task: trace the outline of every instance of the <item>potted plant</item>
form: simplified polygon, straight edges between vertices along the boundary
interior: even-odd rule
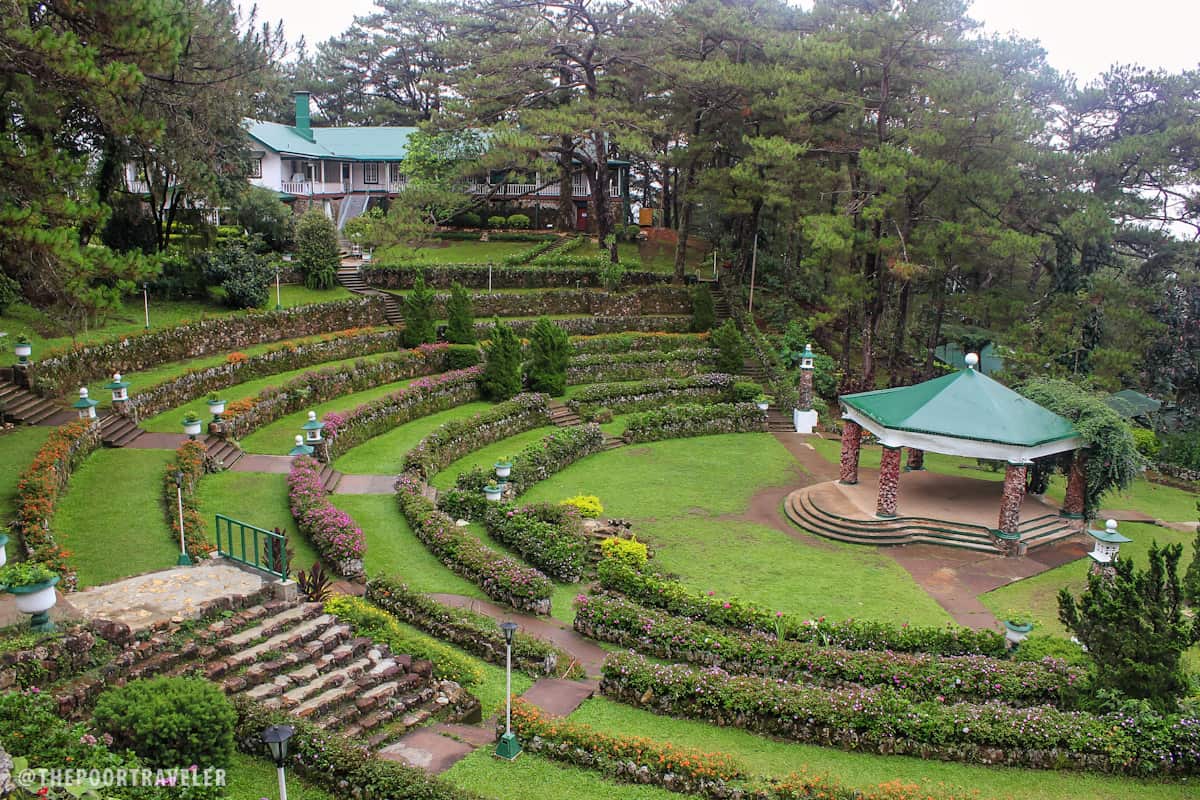
[[[1014,647],[1026,639],[1029,633],[1035,627],[1035,621],[1029,612],[1016,609],[1009,609],[1005,615],[1004,623],[1006,631],[1006,638]]]
[[[768,408],[771,401],[770,397],[764,394],[759,394],[755,397],[754,401],[759,410],[766,411]]]
[[[59,576],[43,564],[35,562],[18,562],[0,567],[0,586],[9,593],[14,595],[16,606],[20,612],[31,614],[31,627],[36,632],[49,632],[55,629],[49,619],[48,612],[56,603],[55,587],[59,580]]]
[[[188,412],[182,421],[185,434],[193,438],[201,432],[202,426],[202,422],[200,418],[192,412]]]
[[[6,548],[9,538],[6,534],[0,533],[0,567],[3,567],[7,563]]]
[[[32,344],[25,336],[21,336],[15,344],[14,353],[18,358],[20,366],[27,363],[32,351]]]
[[[494,465],[495,473],[497,477],[502,479],[510,476],[512,467],[512,460],[508,457],[501,457]]]
[[[502,487],[493,480],[483,487],[486,499],[489,501],[499,501],[502,493]]]
[[[216,391],[209,394],[206,400],[210,413],[211,412],[216,420],[225,410],[226,401],[220,398]]]

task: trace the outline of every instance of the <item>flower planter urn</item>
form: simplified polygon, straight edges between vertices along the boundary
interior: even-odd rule
[[[206,401],[208,406],[209,412],[216,418],[224,412],[226,403],[225,399],[211,399]]]
[[[1028,638],[1028,635],[1033,628],[1033,623],[1014,623],[1005,619],[1004,624],[1006,631],[1006,640],[1015,647]]]
[[[495,473],[498,478],[506,478],[510,476],[512,467],[512,462],[496,462],[494,465]]]
[[[769,402],[756,402],[757,409],[764,411],[768,410],[769,406]]]
[[[31,614],[31,629],[37,632],[51,632],[55,630],[55,625],[49,620],[48,611],[56,605],[57,598],[55,587],[59,580],[59,576],[55,576],[48,580],[34,584],[7,587],[7,591],[14,595],[16,607],[21,612]]]
[[[503,489],[499,486],[495,487],[487,487],[485,486],[483,490],[486,498],[489,501],[498,502],[501,498]]]
[[[4,566],[7,562],[6,547],[9,540],[8,536],[4,534],[0,534],[0,567]]]
[[[198,419],[194,420],[185,419],[182,423],[184,429],[184,433],[190,437],[194,437],[200,434],[202,429],[203,424],[201,420]]]

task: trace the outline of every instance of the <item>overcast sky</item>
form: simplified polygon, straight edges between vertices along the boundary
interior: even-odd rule
[[[1082,82],[1096,77],[1113,63],[1134,63],[1176,71],[1198,66],[1200,51],[1196,38],[1200,28],[1200,3],[1196,0],[1038,0],[975,0],[970,15],[983,22],[988,30],[1004,33],[1014,31],[1026,38],[1038,39],[1047,52],[1050,63],[1057,69],[1075,74]],[[257,0],[261,20],[283,20],[290,41],[305,35],[310,48],[349,26],[354,16],[372,12],[372,0]]]

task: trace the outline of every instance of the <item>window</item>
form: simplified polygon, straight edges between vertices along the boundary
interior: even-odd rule
[[[251,158],[249,166],[249,177],[254,178],[262,178],[262,170],[263,158]]]
[[[390,181],[393,183],[401,183],[405,181],[405,177],[402,172],[402,165],[398,163],[394,163],[390,165]]]
[[[379,163],[368,162],[363,164],[364,172],[364,183],[369,184],[379,184]]]

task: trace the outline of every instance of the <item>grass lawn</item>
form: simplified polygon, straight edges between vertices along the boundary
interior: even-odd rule
[[[335,460],[334,467],[345,473],[374,474],[398,474],[402,468],[405,454],[434,429],[452,420],[469,417],[490,407],[491,403],[481,401],[466,404],[411,421],[351,449]]]
[[[201,480],[198,495],[200,510],[205,519],[210,541],[215,542],[214,516],[218,513],[269,530],[278,528],[286,534],[293,554],[290,560],[293,573],[301,569],[307,572],[319,556],[308,539],[299,534],[287,505],[286,475],[264,473],[227,471],[205,477]]]
[[[675,247],[673,243],[645,241],[637,243],[635,252],[635,245],[628,243],[621,243],[618,248],[620,260],[628,268],[670,273],[674,271]],[[699,269],[704,269],[706,274],[711,275],[711,255],[707,245],[699,240],[691,239],[685,258],[685,272],[692,273]]]
[[[452,463],[433,477],[430,483],[440,490],[453,488],[458,475],[478,465],[490,472],[494,464],[502,457],[515,457],[522,449],[540,440],[555,430],[554,425],[537,428],[509,437],[485,446]]]
[[[681,795],[657,787],[622,784],[607,781],[597,772],[569,766],[526,752],[512,762],[499,761],[492,753],[492,747],[478,749],[457,763],[442,776],[456,786],[476,792],[484,797],[505,800],[513,798],[536,798],[540,800],[677,800]]]
[[[329,367],[347,366],[359,361],[377,361],[389,354],[382,353],[363,357],[323,363],[319,365],[297,369],[264,377],[238,384],[219,391],[220,396],[228,402],[253,397],[266,388],[281,385],[306,373],[313,372]],[[181,420],[186,413],[192,412],[204,420],[212,419],[204,397],[199,397],[183,405],[166,411],[142,421],[140,425],[148,431],[177,433],[182,430]]]
[[[391,576],[398,576],[417,591],[451,593],[486,599],[481,590],[443,565],[412,532],[400,511],[392,495],[335,495],[329,498],[339,508],[349,513],[364,532],[366,539],[365,569],[369,576],[381,572]]]
[[[294,436],[303,432],[299,429],[307,420],[308,411],[315,411],[320,418],[329,412],[352,410],[362,404],[401,390],[416,379],[406,379],[359,392],[345,395],[323,403],[315,404],[304,409],[279,419],[259,429],[238,443],[246,452],[269,454],[286,454],[294,445]]]
[[[37,451],[53,429],[47,426],[21,426],[0,435],[0,528],[4,525],[12,515],[17,483],[20,474],[29,467]]]
[[[899,756],[880,756],[780,741],[731,728],[721,728],[704,723],[664,717],[602,698],[587,700],[569,719],[586,724],[612,735],[639,735],[681,746],[733,755],[753,774],[779,777],[806,769],[810,773],[825,774],[841,783],[863,789],[897,779],[924,787],[936,796],[939,785],[945,790],[978,791],[982,798],[1010,797],[1025,800],[1123,800],[1132,796],[1142,800],[1181,800],[1194,795],[1195,787],[1182,784],[1163,784],[1092,774],[967,765]]]
[[[472,264],[499,263],[508,256],[528,251],[540,243],[533,242],[496,241],[492,242],[470,241],[453,241],[433,240],[417,248],[394,246],[382,249],[375,255],[374,262],[386,266],[423,264]]]
[[[792,535],[770,526],[736,518],[747,510],[752,497],[764,487],[786,486],[799,467],[778,441],[766,434],[730,434],[630,446],[591,456],[530,489],[524,500],[554,502],[578,494],[596,494],[604,505],[604,516],[632,519],[636,531],[655,547],[659,568],[677,574],[695,589],[754,600],[771,608],[805,614],[909,621],[915,624],[943,624],[951,620],[893,560],[878,551],[830,542],[797,531]],[[555,596],[554,604],[562,604],[566,587]]]
[[[256,758],[237,751],[226,774],[226,790],[225,797],[229,800],[261,800],[265,798],[274,798],[278,796],[278,779],[275,765],[267,759],[264,746],[263,758]],[[292,800],[335,800],[334,796],[310,784],[299,776],[294,770],[288,770],[286,774],[288,797]]]
[[[139,332],[145,330],[145,313],[142,295],[138,293],[123,300],[121,307],[108,314],[100,323],[76,332],[74,337],[51,314],[22,303],[14,304],[0,317],[0,330],[8,332],[8,341],[14,341],[23,334],[34,346],[34,360],[48,349],[70,345],[72,341],[91,342]],[[206,318],[229,316],[245,312],[230,309],[212,300],[163,300],[151,296],[149,309],[151,329],[157,329]],[[353,295],[341,286],[321,291],[310,290],[300,285],[283,285],[281,289],[281,301],[284,308],[349,298]],[[274,309],[276,295],[272,284],[264,309]]]
[[[166,520],[161,486],[166,466],[175,456],[172,450],[101,449],[88,458],[73,475],[52,522],[59,544],[71,552],[69,562],[77,568],[80,587],[95,585],[146,572],[174,566],[180,549]]]

